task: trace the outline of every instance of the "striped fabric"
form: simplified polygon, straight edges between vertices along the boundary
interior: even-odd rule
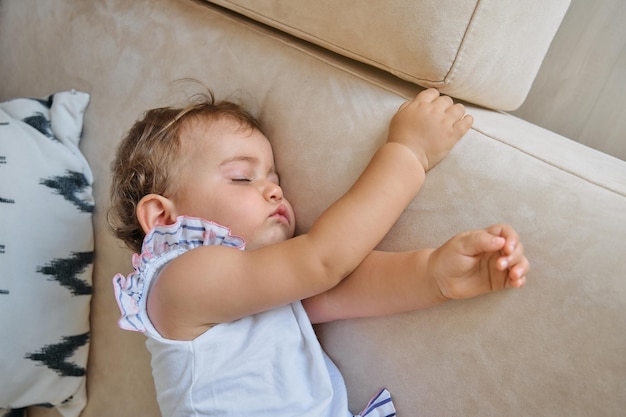
[[[174,224],[165,226],[157,226],[145,237],[141,255],[134,254],[132,261],[135,271],[126,277],[118,273],[113,279],[115,295],[121,314],[118,324],[123,329],[132,331],[145,332],[146,328],[139,315],[139,304],[142,296],[144,283],[143,275],[148,275],[148,271],[156,271],[181,253],[205,245],[223,245],[244,250],[245,244],[243,239],[231,235],[229,229],[218,224],[199,218],[184,216],[180,216]]]
[[[392,401],[390,393],[387,389],[383,389],[375,396],[370,400],[368,404],[362,412],[354,417],[392,417],[396,416],[396,411]]]

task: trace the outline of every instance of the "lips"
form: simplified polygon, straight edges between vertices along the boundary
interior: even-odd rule
[[[270,216],[271,218],[276,219],[288,225],[290,224],[289,212],[288,211],[286,205],[282,204],[280,204],[277,208]]]

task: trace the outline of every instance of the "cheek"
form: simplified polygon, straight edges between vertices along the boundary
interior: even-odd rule
[[[184,215],[194,217],[199,217],[219,224],[225,226],[229,226],[228,223],[232,223],[232,210],[230,210],[225,200],[220,198],[213,198],[217,195],[213,193],[206,193],[197,192],[194,196],[193,192],[186,201],[177,203],[177,207],[180,215]]]
[[[228,227],[232,230],[244,230],[250,227],[255,222],[255,218],[252,214],[256,211],[256,201],[252,193],[245,193],[239,192],[232,194],[222,194],[220,198],[216,199],[212,199],[212,206],[206,210],[213,215],[212,221],[216,222]]]

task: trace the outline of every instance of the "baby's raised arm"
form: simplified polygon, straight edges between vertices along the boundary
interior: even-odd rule
[[[322,214],[307,233],[280,243],[248,251],[242,251],[216,246],[201,247],[188,252],[173,260],[162,272],[152,291],[148,306],[150,317],[173,325],[164,327],[182,329],[186,326],[198,334],[212,324],[232,320],[315,295],[335,286],[356,268],[386,234],[423,184],[426,172],[442,159],[471,126],[472,118],[466,115],[463,106],[453,104],[451,99],[439,96],[438,90],[430,89],[417,95],[415,99],[404,104],[391,121],[388,140],[375,154],[367,167],[351,188]]]
[[[444,158],[457,141],[467,132],[473,123],[472,115],[466,115],[464,106],[460,103],[454,104],[451,98],[447,96],[441,96],[436,89],[432,88],[420,93],[414,100],[405,102],[394,116],[389,129],[388,142],[400,143],[411,149],[419,159],[426,172]]]
[[[391,120],[387,142],[376,153],[368,166],[350,190],[321,216],[305,236],[319,240],[321,260],[328,265],[328,276],[333,279],[341,279],[351,272],[379,242],[389,230],[422,186],[426,172],[442,159],[473,124],[471,116],[465,116],[464,105],[454,104],[448,96],[440,96],[436,89],[429,89],[418,94],[416,98],[403,104]]]

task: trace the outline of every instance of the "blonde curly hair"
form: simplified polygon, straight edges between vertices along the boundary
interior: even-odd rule
[[[108,223],[116,237],[120,239],[133,251],[140,253],[145,234],[136,216],[137,204],[147,194],[171,195],[175,183],[172,178],[181,160],[181,135],[184,127],[194,120],[213,121],[228,119],[236,121],[244,128],[262,131],[259,121],[237,104],[229,101],[215,102],[212,92],[194,96],[187,106],[181,108],[165,107],[152,109],[145,112],[142,118],[136,121],[118,146],[115,157],[111,165],[112,175],[112,182],[110,190],[110,206],[107,217]]]

